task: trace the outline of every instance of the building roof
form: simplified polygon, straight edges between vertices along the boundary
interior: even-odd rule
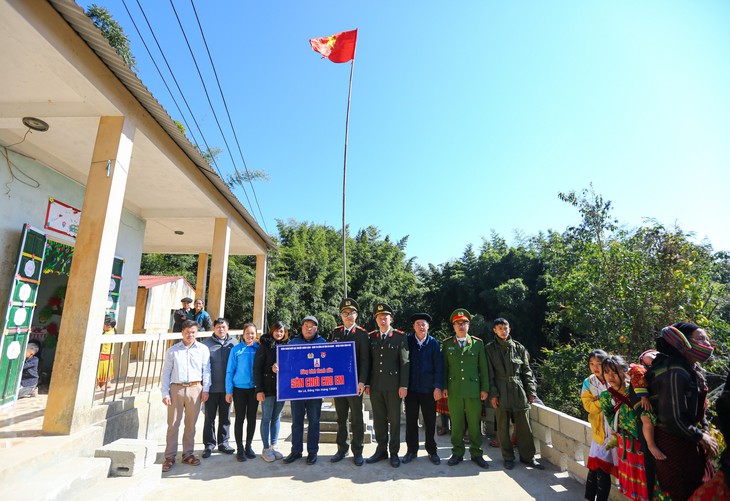
[[[138,287],[143,287],[149,289],[153,287],[170,283],[182,280],[190,289],[195,290],[185,279],[183,276],[167,276],[145,275],[140,275],[138,282]]]
[[[12,150],[37,160],[75,182],[86,185],[99,122],[102,116],[123,116],[135,124],[134,144],[123,207],[145,222],[143,252],[184,253],[211,253],[215,220],[226,219],[230,224],[230,254],[259,254],[275,248],[274,242],[180,130],[167,112],[109,44],[80,6],[71,0],[22,1],[2,0],[0,6],[0,66],[8,69],[0,80],[0,144],[13,145]],[[48,132],[27,134],[21,119],[26,116],[33,116],[50,123]]]

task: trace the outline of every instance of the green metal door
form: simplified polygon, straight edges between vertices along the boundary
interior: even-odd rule
[[[125,261],[121,258],[115,257],[114,259],[112,273],[110,280],[109,291],[109,295],[107,301],[107,305],[106,314],[111,316],[116,320],[118,320],[118,312],[119,296],[123,274],[123,270]]]
[[[46,240],[45,234],[25,223],[21,235],[20,252],[13,278],[0,341],[0,407],[10,403],[15,400],[20,383],[26,348],[42,272]]]

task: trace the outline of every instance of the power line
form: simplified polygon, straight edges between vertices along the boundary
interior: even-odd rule
[[[198,63],[186,34],[183,26],[172,1],[170,0],[170,4],[172,8],[176,18],[195,66],[209,105],[213,114],[213,116],[223,140],[237,176],[240,178],[241,174],[238,170],[227,140],[214,108]],[[252,206],[248,194],[243,184],[240,184],[250,208]]]
[[[161,55],[174,82],[203,141],[208,151],[211,150],[203,133],[202,129],[198,123],[192,110],[174,74],[162,48],[139,1],[137,0],[138,6],[143,16]],[[178,105],[166,81],[154,59],[131,13],[126,4],[125,0],[121,0],[138,34],[150,57],[173,100],[197,146],[197,141],[183,114]],[[213,156],[211,160],[219,176],[222,180],[222,173]]]
[[[266,226],[265,220],[260,207],[250,173],[247,167],[237,135],[231,117],[218,75],[204,34],[203,29],[194,4],[194,0],[191,0],[191,5],[207,52],[215,78],[224,106],[233,135],[250,185],[262,221],[268,234],[268,229]]]

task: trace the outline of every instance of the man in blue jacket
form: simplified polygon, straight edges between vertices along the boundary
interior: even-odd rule
[[[440,464],[441,460],[437,452],[437,445],[435,439],[436,403],[442,396],[444,374],[442,357],[439,342],[427,333],[432,319],[428,313],[417,313],[411,316],[410,321],[413,325],[414,333],[407,335],[410,363],[410,374],[408,392],[405,398],[407,452],[402,460],[405,465],[417,457],[419,445],[418,419],[420,410],[424,418],[425,447],[431,462],[436,465]]]
[[[314,399],[295,400],[291,401],[292,425],[292,448],[290,454],[282,460],[286,463],[292,463],[297,459],[302,458],[303,446],[304,418],[306,413],[308,421],[307,451],[308,455],[306,461],[308,465],[316,464],[319,447],[320,422],[322,398],[312,398]],[[301,333],[294,337],[289,344],[325,343],[325,339],[317,334],[318,320],[313,316],[305,316],[302,322]]]

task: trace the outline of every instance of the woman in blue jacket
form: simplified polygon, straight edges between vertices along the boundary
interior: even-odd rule
[[[251,446],[255,429],[258,406],[255,389],[253,374],[254,360],[259,344],[255,342],[256,332],[256,326],[252,323],[245,323],[243,330],[243,342],[234,347],[231,351],[228,361],[226,373],[226,401],[234,404],[236,417],[234,427],[235,438],[237,445],[237,451],[236,456],[238,461],[242,462],[257,457]],[[244,449],[243,442],[243,424],[245,419],[247,423],[246,443]]]

